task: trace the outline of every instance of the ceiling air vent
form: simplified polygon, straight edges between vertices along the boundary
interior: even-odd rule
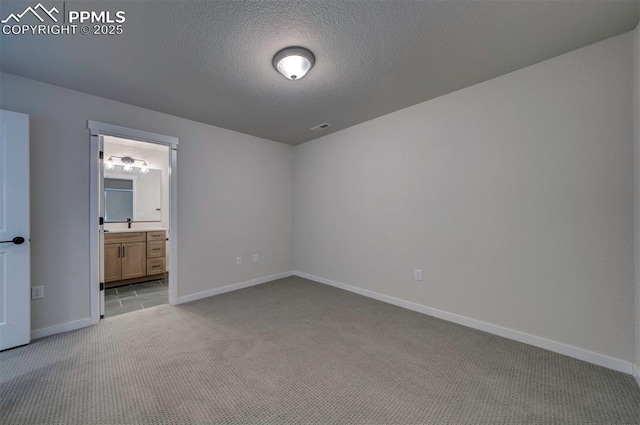
[[[323,123],[311,128],[310,130],[316,132],[324,130],[332,126],[331,124],[327,123]]]

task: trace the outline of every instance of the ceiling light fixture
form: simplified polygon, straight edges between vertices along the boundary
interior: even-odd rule
[[[274,57],[272,62],[275,69],[279,72],[286,78],[294,81],[304,77],[309,70],[315,65],[315,57],[311,51],[302,47],[287,47],[287,48],[280,50]]]
[[[149,168],[147,162],[141,159],[137,159],[127,156],[123,157],[117,156],[110,156],[107,160],[105,166],[107,170],[113,170],[117,167],[113,159],[114,158],[120,158],[123,165],[123,171],[128,172],[132,172],[135,162],[142,162],[142,166],[140,167],[139,172],[145,174],[149,172]]]

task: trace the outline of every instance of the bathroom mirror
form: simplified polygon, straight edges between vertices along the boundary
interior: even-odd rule
[[[161,189],[162,179],[161,170],[150,169],[148,173],[138,173],[111,171],[105,173],[104,184],[105,223],[117,223],[131,221],[138,222],[161,221]]]

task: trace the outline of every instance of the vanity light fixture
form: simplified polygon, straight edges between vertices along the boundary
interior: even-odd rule
[[[305,48],[296,46],[292,46],[281,50],[274,56],[272,63],[275,69],[279,72],[286,78],[294,81],[304,77],[309,70],[315,65],[315,56],[311,51]]]
[[[133,163],[134,165],[135,161],[133,158],[129,157],[123,157],[122,159],[121,157],[121,162],[124,164],[123,171],[127,172],[131,172],[133,168]]]
[[[119,158],[123,165],[123,171],[128,172],[133,171],[133,167],[136,162],[142,162],[139,172],[145,174],[149,172],[149,168],[147,162],[141,159],[137,159],[127,156],[123,157],[117,156],[110,156],[107,160],[105,165],[106,169],[111,170],[115,169],[116,165],[113,158]]]

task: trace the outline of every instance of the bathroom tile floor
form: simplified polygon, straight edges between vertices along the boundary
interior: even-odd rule
[[[168,303],[168,280],[166,278],[158,280],[135,284],[131,284],[105,290],[105,317],[110,317],[163,304]]]

